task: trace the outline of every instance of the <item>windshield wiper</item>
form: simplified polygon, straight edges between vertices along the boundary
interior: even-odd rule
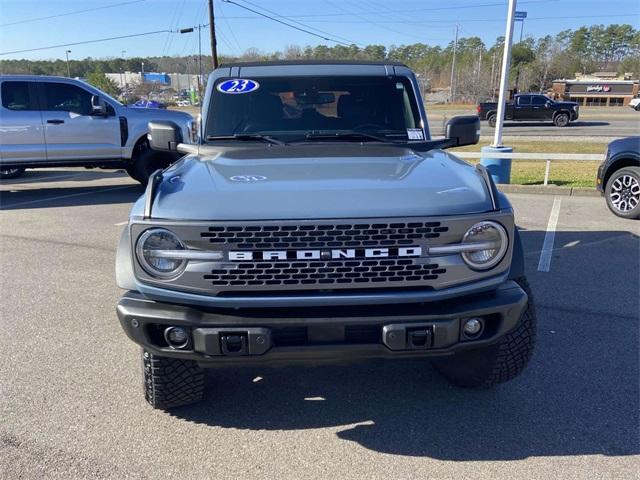
[[[231,135],[210,135],[206,137],[206,141],[229,140],[237,140],[241,141],[252,140],[257,140],[266,142],[271,144],[280,145],[287,145],[287,143],[268,135],[256,134],[235,134]]]
[[[305,134],[305,139],[309,140],[320,139],[340,139],[371,140],[386,143],[399,144],[403,143],[381,136],[355,130],[353,131],[332,132],[320,131],[310,131]]]

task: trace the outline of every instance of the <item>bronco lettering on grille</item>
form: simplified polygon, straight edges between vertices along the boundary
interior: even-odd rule
[[[422,247],[391,247],[369,248],[339,249],[318,249],[296,250],[274,250],[252,251],[230,251],[228,254],[229,261],[246,261],[259,260],[266,261],[289,260],[321,260],[344,259],[356,259],[398,257],[420,257],[422,254]]]

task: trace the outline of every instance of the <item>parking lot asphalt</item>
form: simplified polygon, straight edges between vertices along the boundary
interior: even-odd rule
[[[461,479],[465,478],[636,479],[640,468],[639,303],[640,223],[614,218],[600,198],[510,194],[521,230],[538,317],[538,344],[532,363],[519,378],[490,390],[470,391],[449,386],[425,361],[379,361],[338,366],[253,368],[208,372],[206,401],[167,413],[151,410],[142,397],[139,349],[123,334],[114,311],[120,293],[114,279],[115,247],[132,203],[143,191],[122,173],[71,169],[28,171],[24,178],[0,183],[0,327],[0,478],[214,478]],[[540,258],[555,203],[558,219],[548,272],[539,271]]]

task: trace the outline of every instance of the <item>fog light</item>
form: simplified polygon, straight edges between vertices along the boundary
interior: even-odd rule
[[[177,349],[181,349],[187,346],[189,340],[189,336],[187,330],[181,327],[169,327],[165,329],[164,334],[165,339],[171,348]]]
[[[470,318],[464,322],[463,329],[464,333],[469,337],[473,337],[479,334],[483,327],[483,321],[479,318]]]

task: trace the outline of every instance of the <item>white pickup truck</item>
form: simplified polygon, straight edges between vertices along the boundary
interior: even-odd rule
[[[44,167],[78,166],[108,168],[124,168],[132,178],[145,185],[152,171],[168,166],[177,156],[151,150],[147,139],[148,122],[152,120],[171,121],[182,130],[183,139],[193,139],[195,121],[188,113],[155,109],[127,107],[100,90],[82,81],[63,77],[11,75],[0,75],[0,178],[14,178],[23,174],[25,168]]]

